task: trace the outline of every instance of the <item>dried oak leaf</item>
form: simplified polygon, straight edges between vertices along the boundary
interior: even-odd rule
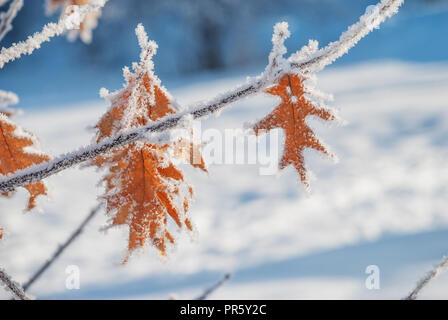
[[[0,174],[5,175],[29,167],[29,166],[50,160],[50,157],[36,150],[37,141],[33,135],[17,126],[4,115],[0,113]],[[23,187],[27,189],[30,195],[27,207],[27,211],[33,209],[36,205],[36,200],[39,195],[46,195],[47,191],[43,182],[38,182],[26,185]],[[5,197],[10,193],[4,193]]]
[[[286,137],[284,145],[284,151],[279,166],[281,170],[291,164],[298,171],[302,183],[309,188],[309,182],[307,178],[307,171],[305,165],[303,152],[305,148],[310,148],[323,153],[333,158],[333,156],[315,135],[306,122],[307,116],[316,116],[327,121],[335,120],[336,116],[329,110],[314,105],[306,96],[306,89],[304,85],[305,78],[294,74],[285,74],[279,81],[278,85],[267,90],[266,92],[281,98],[281,102],[273,111],[260,121],[255,124],[253,130],[257,136],[263,131],[268,131],[277,128],[283,128]]]
[[[187,158],[188,162],[196,167],[206,171],[205,165],[201,155],[196,158],[192,155],[199,151],[198,147],[186,140],[181,139],[169,144],[156,145],[143,141],[134,142],[114,150],[108,154],[93,159],[92,164],[100,168],[107,168],[108,172],[103,178],[105,185],[105,193],[103,197],[106,203],[106,212],[112,217],[111,226],[122,225],[129,225],[129,238],[128,249],[129,255],[134,249],[144,246],[149,238],[162,256],[166,256],[167,241],[174,244],[174,238],[168,230],[168,215],[179,228],[185,226],[188,230],[192,230],[192,225],[187,216],[188,207],[193,195],[193,189],[185,180],[184,176],[179,168],[172,162],[168,151],[171,147],[178,158]],[[135,74],[127,73],[128,85],[118,92],[109,96],[111,107],[102,117],[96,126],[97,132],[97,142],[114,135],[124,129],[134,128],[176,112],[166,92],[157,85],[152,83],[155,79],[138,67]],[[184,152],[187,145],[191,148],[189,152]]]
[[[84,43],[90,43],[92,39],[92,31],[97,27],[98,23],[98,19],[101,14],[100,10],[96,10],[98,11],[88,13],[80,25],[79,30],[71,30],[68,35],[69,40],[74,40],[79,36]],[[69,6],[75,5],[80,6],[84,5],[89,4],[91,0],[47,0],[46,11],[50,14],[54,12],[60,8],[62,8],[62,16],[70,14],[73,12],[73,8]]]

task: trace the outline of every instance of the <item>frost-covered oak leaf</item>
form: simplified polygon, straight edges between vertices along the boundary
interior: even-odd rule
[[[50,157],[38,151],[37,147],[38,143],[35,137],[30,133],[23,130],[15,124],[4,115],[0,113],[0,173],[4,175],[26,168],[35,164],[38,164],[50,160]],[[27,207],[27,211],[33,209],[36,205],[36,200],[39,195],[46,195],[47,191],[43,182],[36,182],[24,186],[28,191],[30,195]],[[9,195],[9,192],[2,195]]]
[[[186,215],[193,195],[193,189],[186,181],[181,169],[173,162],[173,158],[184,159],[186,154],[191,155],[186,157],[189,163],[196,167],[206,171],[205,165],[196,145],[181,137],[174,140],[156,144],[145,141],[134,142],[114,150],[93,160],[92,165],[108,170],[102,180],[105,186],[105,194],[101,197],[105,200],[107,213],[111,218],[110,226],[125,225],[129,226],[129,236],[128,249],[129,255],[133,250],[145,245],[149,239],[162,256],[166,255],[167,243],[174,244],[174,238],[169,229],[169,219],[179,228],[193,229],[192,223]],[[159,84],[160,80],[152,73],[152,65],[149,60],[134,65],[134,73],[124,69],[127,83],[123,89],[111,94],[105,94],[112,105],[96,125],[97,133],[97,143],[124,130],[139,127],[178,111],[166,90]],[[191,147],[188,152],[184,152],[187,145]],[[147,57],[142,53],[142,59]]]
[[[92,40],[92,34],[93,30],[97,27],[98,23],[98,19],[101,14],[101,10],[96,10],[98,11],[91,12],[86,16],[80,25],[79,30],[71,30],[68,34],[69,40],[75,40],[79,36],[81,40],[85,43],[90,43]],[[47,13],[51,14],[56,11],[60,8],[62,8],[62,16],[67,15],[73,13],[73,9],[71,6],[75,5],[80,6],[89,4],[92,0],[47,0],[46,9]]]
[[[285,136],[284,151],[279,166],[281,170],[290,165],[294,166],[300,176],[300,180],[309,188],[309,182],[305,165],[303,152],[305,148],[313,149],[331,157],[333,156],[315,135],[306,122],[308,116],[315,116],[327,121],[335,120],[336,116],[329,109],[321,108],[307,98],[306,94],[308,93],[304,84],[306,79],[298,75],[292,74],[285,74],[279,81],[277,85],[267,90],[266,92],[281,98],[281,102],[273,111],[260,121],[255,124],[253,130],[257,136],[262,132],[271,130],[276,128],[280,128],[284,130]]]

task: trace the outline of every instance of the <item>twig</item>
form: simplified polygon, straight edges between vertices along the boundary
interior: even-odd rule
[[[415,300],[419,297],[418,296],[424,287],[426,287],[430,281],[434,279],[444,271],[448,266],[448,256],[445,256],[442,260],[417,283],[416,287],[412,290],[410,294],[403,299],[408,300]]]
[[[212,286],[206,290],[205,289],[204,293],[197,297],[195,300],[205,300],[214,292],[218,289],[226,282],[231,279],[231,275],[230,273],[226,273],[219,281]]]
[[[4,270],[0,268],[0,282],[2,282],[7,289],[13,294],[15,300],[31,300],[29,296],[26,294],[24,289],[7,274]]]
[[[11,24],[14,19],[23,6],[23,0],[14,0],[10,5],[8,11],[3,13],[0,13],[0,42],[4,37],[12,28],[12,24]]]
[[[120,146],[146,137],[148,133],[159,133],[176,127],[184,116],[190,115],[195,119],[203,118],[215,113],[234,102],[248,96],[252,95],[273,84],[272,80],[267,83],[263,74],[250,82],[226,93],[220,95],[205,103],[201,103],[183,112],[167,116],[160,120],[141,127],[126,131],[114,137],[106,139],[100,142],[57,157],[50,161],[35,165],[8,175],[0,179],[0,192],[7,192],[24,185],[41,180],[56,173],[98,156]],[[404,0],[382,0],[376,7],[375,14],[367,13],[361,17],[359,22],[348,28],[347,32],[343,33],[339,41],[330,44],[325,48],[320,50],[304,59],[299,59],[294,55],[289,59],[290,65],[290,70],[279,69],[276,73],[276,78],[286,72],[306,73],[318,71],[345,53],[370,31],[376,27],[388,17],[395,13]]]
[[[291,61],[291,67],[300,69],[305,73],[321,71],[326,66],[332,63],[345,54],[352,48],[363,38],[373,30],[378,28],[380,24],[398,12],[399,7],[404,3],[404,0],[383,0],[375,6],[369,6],[367,12],[360,18],[359,22],[349,27],[346,32],[342,33],[338,41],[331,43],[303,61]]]
[[[25,54],[31,54],[36,49],[40,48],[41,44],[50,40],[52,37],[60,35],[69,30],[78,29],[86,16],[90,13],[101,9],[108,0],[92,0],[90,3],[82,6],[72,6],[73,12],[61,18],[58,23],[50,23],[44,26],[41,32],[37,32],[31,36],[25,41],[14,44],[8,48],[3,48],[0,52],[0,70],[7,63],[16,59]]]
[[[82,233],[84,228],[89,222],[97,213],[101,208],[101,204],[91,210],[89,214],[73,232],[67,240],[61,245],[57,249],[53,254],[50,259],[46,261],[30,279],[23,286],[24,290],[28,290],[35,281],[48,269],[70,244],[72,244],[77,237]]]

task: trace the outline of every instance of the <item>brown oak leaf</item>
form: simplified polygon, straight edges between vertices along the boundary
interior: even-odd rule
[[[306,89],[304,85],[305,78],[294,74],[285,74],[279,81],[277,85],[267,90],[266,92],[281,98],[281,102],[273,111],[260,121],[255,124],[253,130],[257,136],[263,131],[269,131],[276,128],[283,128],[286,137],[283,154],[279,166],[281,170],[291,164],[298,171],[302,183],[309,188],[309,182],[307,178],[307,171],[305,165],[303,152],[305,148],[310,148],[323,153],[333,158],[333,156],[315,135],[306,122],[307,116],[315,116],[327,121],[335,120],[336,116],[328,109],[320,108],[306,97]]]
[[[50,160],[50,157],[37,151],[37,142],[34,136],[20,128],[5,116],[6,115],[0,114],[0,173],[4,175],[29,167],[29,166]],[[47,191],[43,182],[37,182],[23,186],[28,190],[30,195],[27,207],[27,211],[33,209],[36,205],[36,200],[39,195],[46,195]],[[4,193],[5,197],[10,193]]]
[[[187,216],[187,212],[193,193],[192,187],[187,183],[181,170],[172,162],[171,153],[177,158],[186,160],[195,167],[206,172],[205,164],[197,146],[186,139],[181,138],[176,141],[159,144],[154,144],[144,141],[134,142],[114,150],[93,160],[92,164],[100,168],[106,168],[107,172],[102,180],[105,185],[105,193],[103,197],[106,204],[106,210],[111,219],[111,226],[122,225],[129,225],[129,238],[128,249],[129,255],[134,249],[144,246],[149,238],[161,255],[165,256],[167,243],[174,243],[174,237],[169,231],[169,225],[168,216],[178,228],[186,227],[189,231],[193,229],[192,223]],[[121,130],[139,127],[173,113],[177,111],[165,90],[155,83],[154,76],[147,71],[145,66],[137,65],[134,74],[126,70],[127,85],[121,90],[108,96],[111,106],[96,125],[98,142],[108,137],[118,134]]]

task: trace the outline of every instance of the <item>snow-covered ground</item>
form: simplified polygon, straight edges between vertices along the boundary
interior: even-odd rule
[[[298,174],[289,168],[278,175],[261,176],[257,165],[211,165],[207,174],[187,169],[189,179],[196,189],[196,200],[190,211],[198,233],[193,235],[179,234],[176,248],[164,262],[151,247],[134,255],[127,265],[120,265],[126,246],[126,229],[114,229],[105,234],[97,230],[107,221],[102,212],[88,225],[85,232],[32,288],[30,293],[42,299],[113,298],[168,298],[172,293],[181,298],[193,298],[227,272],[233,272],[233,279],[214,294],[211,298],[267,298],[271,299],[322,298],[350,299],[355,298],[402,298],[422,275],[448,251],[448,213],[446,209],[448,190],[448,63],[411,64],[391,61],[328,69],[319,75],[318,88],[334,94],[334,102],[347,126],[329,126],[313,120],[308,122],[339,157],[340,162],[335,164],[313,152],[306,154],[307,165],[315,175],[309,195],[299,183]],[[7,235],[0,245],[0,264],[19,281],[25,281],[70,233],[96,203],[96,196],[102,192],[96,185],[100,175],[92,169],[74,168],[47,179],[52,199],[40,201],[43,213],[21,213],[28,193],[20,189],[13,199],[0,199],[0,225],[5,227]],[[96,101],[51,109],[34,109],[14,119],[39,136],[44,150],[55,155],[88,143],[93,135],[86,128],[94,123],[107,107],[104,101]],[[259,95],[239,102],[216,118],[211,118],[203,123],[202,129],[215,128],[220,130],[242,127],[245,122],[260,118],[276,105],[277,99],[266,95]],[[173,94],[183,106],[208,97],[244,81],[244,77],[223,77],[218,75],[172,90]],[[444,289],[448,276],[443,275],[423,292],[422,298],[448,298]],[[66,290],[66,267],[75,264],[80,267],[81,285],[80,290]],[[380,271],[380,290],[367,290],[365,268],[376,264]]]

